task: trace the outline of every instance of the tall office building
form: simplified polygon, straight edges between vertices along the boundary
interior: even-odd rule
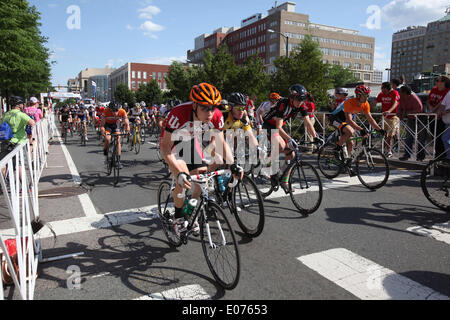
[[[444,65],[450,62],[449,44],[450,32],[450,7],[446,12],[446,16],[439,20],[428,23],[427,27],[423,26],[411,26],[393,34],[392,42],[391,63],[391,78],[396,78],[400,79],[402,75],[405,75],[407,82],[410,83],[423,72],[432,72],[439,65]]]
[[[323,54],[323,61],[351,69],[358,78],[366,82],[373,82],[375,38],[360,35],[359,31],[331,26],[322,25],[310,22],[308,15],[295,12],[296,3],[287,2],[281,5],[271,8],[266,15],[259,13],[243,20],[240,27],[236,27],[227,30],[223,40],[227,45],[237,64],[242,64],[250,55],[257,54],[264,62],[266,71],[270,73],[275,71],[274,60],[279,57],[285,55],[299,45],[306,35],[312,35],[313,39],[319,42],[320,48]],[[197,55],[202,49],[196,38],[196,50],[188,50],[188,60],[194,63],[201,63],[202,56]]]

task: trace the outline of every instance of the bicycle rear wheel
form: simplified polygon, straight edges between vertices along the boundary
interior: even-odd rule
[[[245,175],[242,180],[234,189],[232,193],[233,208],[235,212],[235,216],[238,223],[243,232],[248,236],[254,238],[258,237],[262,232],[264,228],[265,220],[263,199],[256,185],[252,179]]]
[[[210,202],[203,211],[200,225],[201,237],[203,252],[210,270],[213,276],[220,286],[228,290],[234,289],[238,284],[240,276],[240,257],[237,243],[234,232],[222,209],[214,203]]]
[[[304,162],[296,163],[291,171],[289,179],[289,189],[292,202],[302,215],[307,216],[317,211],[321,204],[323,196],[323,189],[320,177],[316,169],[311,164]]]
[[[333,179],[339,176],[342,170],[342,163],[336,156],[335,152],[336,144],[332,143],[328,143],[319,150],[318,161],[318,167],[321,172],[325,177],[329,179]]]
[[[445,163],[440,160],[435,160],[430,162],[427,167],[423,171],[421,177],[421,186],[424,194],[429,201],[435,206],[440,209],[449,213],[450,211],[450,165]]]
[[[117,151],[117,146],[114,147],[113,156],[113,161],[114,179],[114,185],[116,185],[119,183],[120,171],[120,165],[119,167],[120,158]]]
[[[164,233],[168,240],[170,245],[174,247],[181,247],[182,243],[181,239],[176,234],[173,227],[173,221],[175,214],[175,209],[173,197],[173,193],[171,189],[171,184],[167,182],[162,182],[159,187],[158,192],[158,213],[160,218]]]
[[[384,186],[387,182],[389,178],[390,173],[390,169],[388,161],[386,157],[382,153],[382,152],[376,149],[368,149],[361,153],[358,157],[356,161],[356,168],[359,180],[365,187],[371,190],[376,190]]]

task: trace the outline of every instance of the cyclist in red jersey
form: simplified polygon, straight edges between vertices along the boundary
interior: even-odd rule
[[[202,83],[192,88],[190,96],[192,101],[178,106],[171,111],[165,120],[160,147],[162,155],[168,165],[171,172],[177,183],[174,192],[175,214],[174,228],[178,233],[183,223],[183,209],[184,199],[180,199],[177,195],[182,194],[183,189],[192,189],[190,175],[208,172],[208,165],[205,161],[201,142],[206,138],[213,144],[224,147],[216,149],[216,155],[221,156],[236,179],[241,179],[243,175],[243,169],[235,164],[232,152],[226,143],[223,135],[224,117],[218,108],[222,100],[219,92],[213,85]],[[195,185],[191,196],[197,200],[202,192],[199,186]],[[185,154],[184,150],[190,151]],[[209,168],[218,167],[213,165]],[[216,132],[211,135],[211,131]]]

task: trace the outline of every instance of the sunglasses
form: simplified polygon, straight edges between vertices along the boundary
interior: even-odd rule
[[[245,107],[243,106],[236,106],[232,108],[238,111],[245,111]]]
[[[200,105],[200,109],[204,112],[206,113],[207,112],[215,112],[215,111],[217,107],[215,106],[206,106]]]

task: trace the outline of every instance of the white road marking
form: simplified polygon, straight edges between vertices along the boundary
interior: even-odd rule
[[[413,233],[414,233],[440,241],[445,243],[450,244],[450,223],[443,223],[445,224],[440,224],[434,225],[429,228],[427,228],[420,226],[411,227],[406,230]]]
[[[61,138],[60,131],[55,124],[55,128],[57,133],[57,138],[60,144],[64,154],[74,181],[74,183],[80,185],[81,183],[81,177],[71,156],[67,148],[64,144]],[[94,218],[98,216],[97,212],[93,203],[91,199],[88,194],[84,194],[79,196],[78,197],[86,217],[90,218]]]
[[[364,300],[450,300],[450,298],[394,272],[377,264],[346,249],[334,249],[309,255],[298,258],[303,264],[354,295],[358,298]]]
[[[150,294],[133,300],[210,300],[211,298],[200,285],[191,285],[190,286],[186,286],[166,291],[160,293]]]

